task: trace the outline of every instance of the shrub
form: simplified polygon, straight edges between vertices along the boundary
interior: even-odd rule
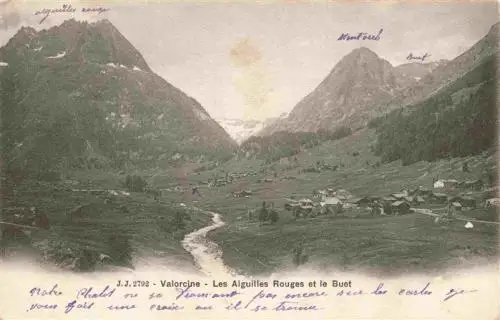
[[[143,192],[147,186],[147,182],[141,177],[137,175],[127,175],[127,176],[125,180],[125,186],[129,191],[134,192]]]
[[[271,210],[269,214],[269,219],[271,223],[276,223],[279,219],[279,215],[277,211],[275,210]]]

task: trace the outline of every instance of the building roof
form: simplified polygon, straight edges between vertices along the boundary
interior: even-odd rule
[[[342,203],[341,200],[336,197],[329,197],[327,198],[322,202],[326,205],[335,205],[340,203],[340,204]]]
[[[409,206],[409,204],[407,202],[403,201],[397,201],[393,203],[392,202],[392,206],[399,207],[397,206],[405,205]]]

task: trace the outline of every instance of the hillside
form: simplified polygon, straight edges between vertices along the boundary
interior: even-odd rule
[[[390,109],[400,106],[410,105],[424,100],[448,83],[458,79],[477,66],[483,63],[483,60],[488,58],[498,52],[498,31],[500,24],[499,22],[492,26],[487,34],[469,49],[457,57],[447,63],[443,63],[438,66],[430,73],[421,78],[416,85],[407,88],[398,93],[394,100],[390,104]]]
[[[10,169],[17,171],[35,171],[92,168],[123,167],[127,165],[151,166],[166,165],[173,160],[230,157],[236,144],[220,125],[213,120],[199,103],[152,72],[141,55],[108,20],[91,24],[68,20],[59,26],[38,32],[30,28],[22,28],[0,51],[0,74],[2,107],[1,142],[3,161]]]
[[[396,110],[382,119],[372,122],[372,126],[377,126],[378,139],[375,150],[387,162],[401,159],[404,165],[423,160],[431,161],[441,158],[474,155],[486,150],[495,146],[497,121],[496,96],[496,76],[498,69],[495,56],[491,56],[462,77],[448,84],[428,99],[404,109]]]

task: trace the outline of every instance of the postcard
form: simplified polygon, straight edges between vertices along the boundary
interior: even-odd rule
[[[500,320],[497,89],[499,41],[498,3],[494,1],[186,1],[70,1],[0,0],[0,320],[82,319],[329,319],[352,320],[461,319]]]

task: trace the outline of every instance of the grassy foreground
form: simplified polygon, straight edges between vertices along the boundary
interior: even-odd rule
[[[167,198],[156,201],[149,195],[142,193],[117,194],[112,191],[125,191],[121,183],[125,177],[118,174],[99,172],[73,173],[72,179],[56,182],[27,181],[11,186],[12,196],[4,197],[2,205],[4,211],[21,213],[33,206],[48,216],[51,226],[50,230],[35,230],[25,239],[4,243],[7,247],[7,255],[29,254],[37,256],[41,262],[55,263],[63,267],[81,271],[91,271],[94,266],[88,264],[70,267],[69,263],[76,258],[80,257],[84,251],[90,260],[98,260],[101,253],[111,258],[111,265],[129,267],[133,264],[148,264],[154,260],[183,268],[192,266],[192,257],[182,247],[180,242],[186,234],[210,223],[210,217],[192,210],[176,206],[174,202]],[[176,228],[172,222],[178,212],[183,213],[184,227]],[[75,219],[69,217],[77,210],[80,205],[81,218]]]

